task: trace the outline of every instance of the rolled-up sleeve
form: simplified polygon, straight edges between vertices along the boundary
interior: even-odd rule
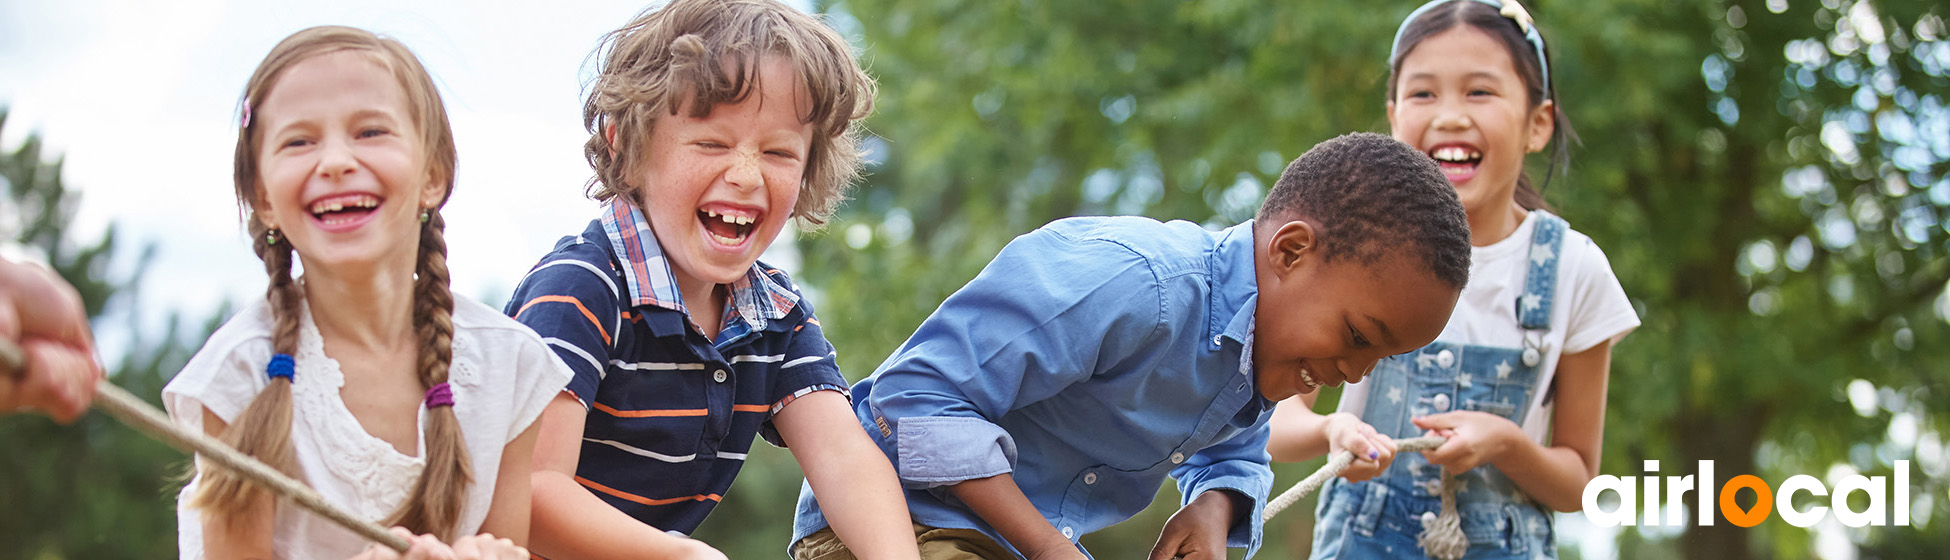
[[[912,488],[929,488],[1011,472],[1015,468],[1016,453],[1014,439],[993,420],[1013,410],[1053,396],[1146,344],[1162,328],[1163,306],[1158,277],[1142,256],[1111,241],[1074,239],[1045,229],[1016,238],[973,280],[947,299],[873,378],[865,407],[867,428],[894,461],[903,484]]]
[[[1266,449],[1269,431],[1263,418],[1259,424],[1227,440],[1201,450],[1171,472],[1187,504],[1203,492],[1213,490],[1233,490],[1250,503],[1243,509],[1246,519],[1235,519],[1228,531],[1227,542],[1228,547],[1245,547],[1249,558],[1261,546],[1262,516],[1273,478],[1269,465],[1270,457]]]

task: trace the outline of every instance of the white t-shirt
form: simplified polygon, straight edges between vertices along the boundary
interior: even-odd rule
[[[1641,323],[1601,249],[1585,234],[1566,228],[1562,242],[1549,331],[1543,336],[1543,358],[1530,409],[1520,427],[1538,443],[1545,443],[1552,416],[1550,407],[1543,404],[1563,353],[1580,353],[1607,341],[1616,342]],[[1437,340],[1464,344],[1522,348],[1524,331],[1519,325],[1515,307],[1518,296],[1523,294],[1529,266],[1529,245],[1542,210],[1532,211],[1511,235],[1490,245],[1472,248],[1470,277],[1453,314]],[[1338,410],[1361,416],[1369,393],[1369,384],[1359,383],[1345,386]]]
[[[490,308],[456,295],[452,320],[455,328],[449,383],[473,472],[456,534],[476,534],[489,511],[504,447],[532,424],[570,378],[571,372],[533,331]],[[304,481],[331,503],[360,518],[381,523],[403,503],[424,469],[423,453],[403,456],[390,444],[366,432],[338,395],[344,381],[338,362],[324,354],[319,334],[307,308],[301,315],[293,388],[292,441]],[[215,332],[181,372],[165,386],[162,398],[172,420],[201,433],[204,407],[231,423],[269,382],[264,369],[272,354],[271,319],[268,307],[261,302],[241,311]],[[280,500],[275,523],[274,550],[277,558],[339,560],[358,554],[370,545],[364,538],[290,502]],[[179,556],[185,559],[203,559],[201,512],[185,507],[199,485],[195,478],[178,494]],[[424,424],[427,411],[422,407],[418,418]],[[416,446],[424,451],[424,435]]]

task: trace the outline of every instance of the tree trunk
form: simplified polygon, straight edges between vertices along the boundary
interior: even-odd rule
[[[1683,472],[1694,472],[1698,460],[1709,459],[1714,461],[1714,503],[1705,503],[1695,494],[1687,503],[1692,515],[1679,543],[1684,558],[1692,560],[1751,560],[1760,558],[1751,546],[1755,529],[1734,525],[1718,513],[1719,487],[1732,477],[1758,472],[1753,450],[1758,448],[1761,429],[1773,412],[1764,406],[1743,403],[1741,410],[1728,410],[1717,407],[1702,410],[1697,403],[1675,416],[1669,432],[1679,435],[1676,444],[1684,455]],[[1714,524],[1708,527],[1697,526],[1704,515],[1713,516]]]

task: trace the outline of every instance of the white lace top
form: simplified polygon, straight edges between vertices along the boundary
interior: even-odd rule
[[[504,446],[527,428],[568,381],[572,373],[532,330],[481,304],[455,296],[453,358],[449,380],[475,480],[468,490],[457,534],[476,534],[488,512]],[[381,523],[403,503],[424,468],[423,453],[402,456],[391,444],[367,433],[338,395],[345,382],[337,361],[325,355],[318,331],[307,309],[301,318],[293,388],[292,439],[304,481],[331,502],[360,517]],[[182,371],[163,390],[163,401],[173,421],[201,432],[203,408],[231,423],[269,381],[264,369],[272,354],[269,308],[261,302],[241,311],[216,331]],[[343,559],[361,552],[370,544],[361,537],[289,502],[279,503],[273,548],[278,559]],[[180,559],[203,559],[201,513],[184,507],[199,483],[194,478],[179,494],[178,507]],[[415,449],[425,449],[423,435]]]

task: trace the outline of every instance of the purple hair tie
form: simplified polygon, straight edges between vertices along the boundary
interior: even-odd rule
[[[451,407],[454,403],[450,386],[448,383],[444,382],[435,385],[426,392],[425,399],[425,406],[429,409],[445,406]]]
[[[295,363],[293,359],[290,355],[282,353],[276,353],[270,360],[266,367],[266,371],[269,378],[277,378],[281,377],[289,381],[294,379]]]

